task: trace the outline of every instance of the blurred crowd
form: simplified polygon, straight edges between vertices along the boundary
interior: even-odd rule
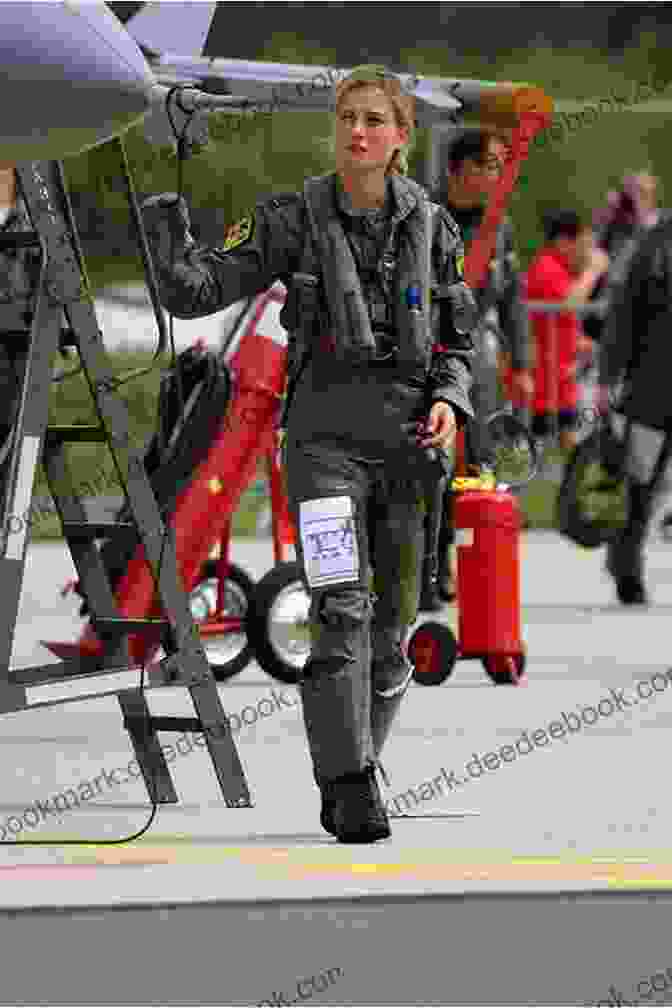
[[[543,223],[545,239],[521,278],[521,291],[527,303],[533,364],[530,395],[524,398],[508,385],[509,395],[515,406],[530,409],[533,434],[541,439],[556,438],[561,448],[571,449],[605,405],[604,399],[612,393],[600,381],[600,352],[609,345],[614,306],[618,292],[626,280],[630,261],[642,235],[665,218],[666,212],[658,208],[658,179],[647,170],[624,177],[621,187],[607,194],[606,205],[596,210],[589,221],[572,207],[546,215]]]

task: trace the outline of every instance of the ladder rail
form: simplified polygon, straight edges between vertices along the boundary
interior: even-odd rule
[[[172,526],[163,516],[140,455],[131,442],[128,415],[103,342],[89,288],[85,264],[61,162],[21,164],[17,169],[18,182],[42,253],[34,314],[26,340],[26,352],[5,497],[5,512],[19,508],[29,514],[36,471],[41,459],[71,555],[92,610],[92,623],[106,650],[105,657],[85,655],[47,666],[15,670],[9,668],[29,537],[28,522],[13,541],[5,534],[0,562],[0,589],[4,601],[0,611],[0,707],[0,713],[59,705],[116,694],[149,794],[155,803],[178,800],[156,731],[176,730],[186,719],[152,718],[144,691],[175,684],[187,687],[196,716],[188,723],[202,727],[219,786],[228,807],[250,807],[252,803],[240,758],[179,574]],[[113,590],[96,542],[95,523],[89,523],[69,468],[66,447],[69,442],[66,428],[48,428],[49,394],[55,356],[59,350],[64,317],[72,344],[76,347],[99,422],[90,441],[109,450],[127,503],[125,521],[108,533],[133,534],[141,543],[156,586],[156,612],[138,616],[118,612]],[[29,703],[26,690],[130,671],[126,638],[140,630],[159,634],[167,657],[152,671],[146,684],[144,664],[137,686]],[[160,335],[165,333],[144,230],[121,144],[129,204],[138,235],[150,292],[157,296],[156,312]],[[16,246],[28,242],[25,234],[17,239]],[[88,440],[81,433],[72,441]]]

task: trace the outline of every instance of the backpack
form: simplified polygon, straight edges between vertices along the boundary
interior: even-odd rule
[[[229,404],[232,386],[229,372],[221,357],[214,352],[200,347],[190,347],[180,353],[175,367],[162,377],[159,395],[157,430],[146,448],[143,463],[164,521],[168,523],[178,498],[196,469],[207,456],[213,437],[220,426]],[[127,535],[119,535],[105,541],[100,552],[113,592],[137,549],[138,538],[130,529]],[[115,520],[122,522],[131,520],[131,509],[126,502],[115,515]],[[77,584],[74,589],[83,599],[79,615],[86,616],[90,607]]]

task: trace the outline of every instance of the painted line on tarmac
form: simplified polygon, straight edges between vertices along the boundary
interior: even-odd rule
[[[253,849],[248,846],[206,846],[203,841],[190,844],[187,838],[173,838],[170,844],[115,846],[67,852],[71,866],[95,868],[161,865],[215,865],[233,859],[258,870],[261,875],[268,878],[291,880],[343,877],[355,880],[370,877],[429,882],[449,881],[467,883],[471,882],[572,884],[581,883],[606,885],[610,888],[672,888],[672,860],[669,852],[659,852],[663,857],[602,854],[591,857],[518,857],[499,852],[481,852],[481,857],[475,861],[473,851],[447,860],[443,850],[420,849],[409,851],[399,860],[398,853],[394,861],[352,861],[351,848],[332,845],[310,847]]]
[[[13,877],[32,879],[46,877],[59,877],[65,873],[78,875],[82,874],[90,877],[98,871],[99,866],[95,864],[78,864],[61,864],[51,865],[47,864],[17,865],[0,865],[0,873],[13,873]]]

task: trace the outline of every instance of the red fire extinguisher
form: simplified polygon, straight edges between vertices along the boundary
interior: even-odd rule
[[[462,659],[481,659],[488,677],[496,684],[520,686],[526,683],[526,653],[521,638],[520,602],[520,548],[521,514],[517,499],[508,489],[498,489],[491,478],[455,477],[451,483],[455,493],[454,518],[457,559],[458,638],[445,623],[434,621],[422,622],[408,641],[407,654],[414,666],[414,681],[427,686],[440,685],[451,675],[456,661]]]
[[[509,656],[513,658],[522,653],[520,615],[520,544],[521,514],[517,499],[512,493],[499,490],[467,489],[456,496],[454,516],[456,535],[460,649],[462,657]]]

